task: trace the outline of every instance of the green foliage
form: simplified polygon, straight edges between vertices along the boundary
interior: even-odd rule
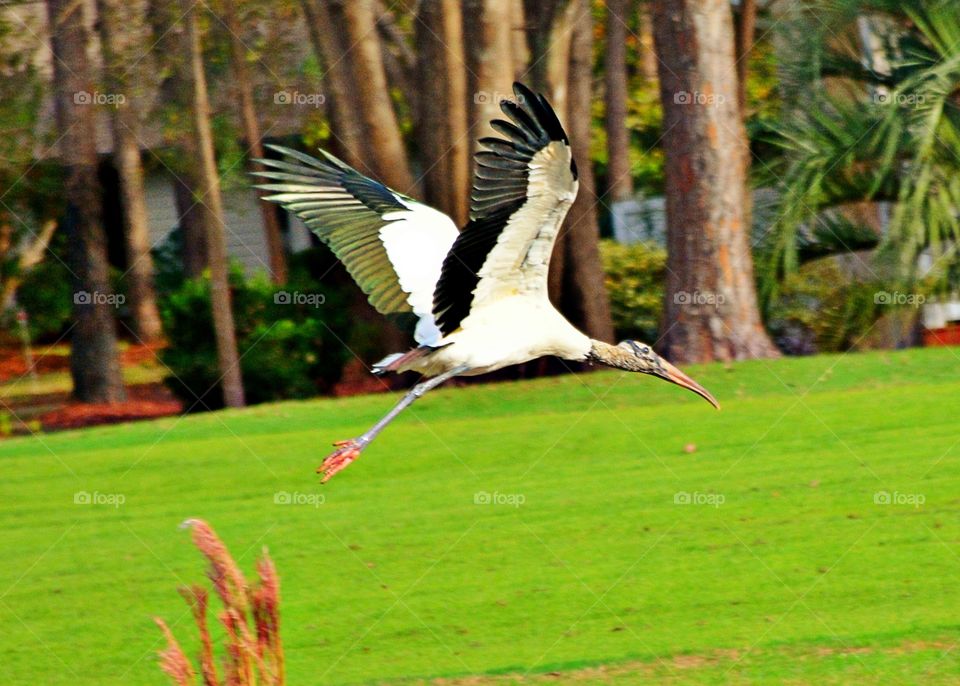
[[[666,254],[663,249],[641,243],[624,245],[612,240],[603,240],[600,245],[601,254],[605,275],[605,283],[610,302],[615,329],[619,338],[634,338],[651,342],[656,340],[663,302],[666,261]]]
[[[271,284],[263,277],[245,278],[240,268],[233,268],[230,276],[233,307],[242,374],[248,402],[255,403],[286,398],[303,398],[327,391],[337,381],[349,351],[339,342],[347,337],[348,321],[342,295],[335,290],[322,289],[301,272],[294,272],[289,283],[281,289]],[[167,385],[193,409],[213,409],[222,406],[222,401],[211,310],[209,279],[185,280],[180,287],[161,299],[161,312],[169,345],[162,353],[162,359],[172,372]]]
[[[861,341],[883,313],[883,309],[876,302],[876,293],[884,288],[873,281],[859,281],[843,271],[834,259],[822,259],[805,264],[786,277],[776,299],[771,303],[767,317],[767,327],[778,346],[788,354],[808,354],[847,351]]]
[[[28,273],[17,292],[17,303],[27,312],[31,339],[38,342],[55,340],[67,330],[72,319],[73,298],[72,277],[66,266],[55,258],[49,256]]]
[[[17,304],[28,313],[28,326],[31,339],[38,342],[52,342],[61,337],[68,329],[72,320],[73,306],[73,277],[66,263],[68,249],[66,232],[58,229],[51,242],[45,259],[28,272],[24,277],[17,292]],[[9,313],[3,328],[10,330],[17,326],[12,313]]]
[[[775,141],[784,151],[783,165],[773,170],[782,194],[782,211],[765,246],[764,296],[774,295],[781,276],[795,270],[802,260],[798,252],[805,233],[825,220],[825,212],[851,202],[889,200],[895,203],[889,231],[879,248],[897,264],[900,277],[912,278],[918,254],[927,247],[945,255],[944,246],[960,239],[956,209],[960,204],[960,120],[957,97],[960,92],[960,5],[939,1],[844,0],[818,3],[795,28],[798,59],[787,67],[793,107],[775,128]],[[870,21],[883,58],[864,66],[857,22]]]

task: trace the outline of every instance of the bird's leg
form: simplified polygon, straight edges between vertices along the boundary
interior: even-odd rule
[[[327,457],[317,471],[323,475],[322,484],[326,482],[358,458],[367,445],[394,419],[405,409],[428,391],[453,377],[466,371],[467,367],[458,367],[437,376],[418,383],[385,415],[369,429],[357,438],[333,443],[338,449]]]

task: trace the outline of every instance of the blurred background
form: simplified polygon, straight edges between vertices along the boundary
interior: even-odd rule
[[[517,79],[548,95],[574,145],[582,186],[554,252],[551,297],[572,322],[597,339],[640,338],[682,363],[960,342],[957,278],[960,10],[954,3],[876,0],[691,2],[560,0],[381,1],[291,0],[51,0],[7,3],[0,9],[0,376],[12,414],[2,422],[7,432],[386,388],[365,371],[381,355],[410,345],[397,330],[374,313],[340,266],[295,217],[260,201],[248,175],[275,142],[309,152],[321,147],[391,187],[466,221],[473,152]],[[500,374],[516,378],[566,371],[564,366],[545,360]]]

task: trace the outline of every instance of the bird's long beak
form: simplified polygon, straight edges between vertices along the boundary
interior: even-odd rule
[[[657,376],[698,394],[719,410],[720,407],[717,401],[710,392],[679,369],[664,359],[660,357],[661,370],[653,373]]]

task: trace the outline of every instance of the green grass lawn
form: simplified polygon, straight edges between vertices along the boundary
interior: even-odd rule
[[[0,670],[3,684],[164,684],[154,656],[162,641],[150,617],[163,615],[189,650],[197,636],[175,587],[203,579],[203,563],[178,524],[188,517],[204,517],[217,529],[247,572],[266,545],[281,574],[283,627],[290,684],[438,683],[634,683],[954,684],[960,676],[960,350],[931,349],[711,366],[689,370],[722,402],[722,413],[692,395],[646,377],[603,373],[432,392],[384,434],[357,463],[321,489],[313,471],[333,440],[357,435],[393,402],[386,395],[263,406],[248,410],[17,439],[0,442]],[[123,506],[73,504],[79,491],[123,495]],[[318,506],[275,503],[278,491],[324,498]],[[501,504],[477,504],[485,492]]]

